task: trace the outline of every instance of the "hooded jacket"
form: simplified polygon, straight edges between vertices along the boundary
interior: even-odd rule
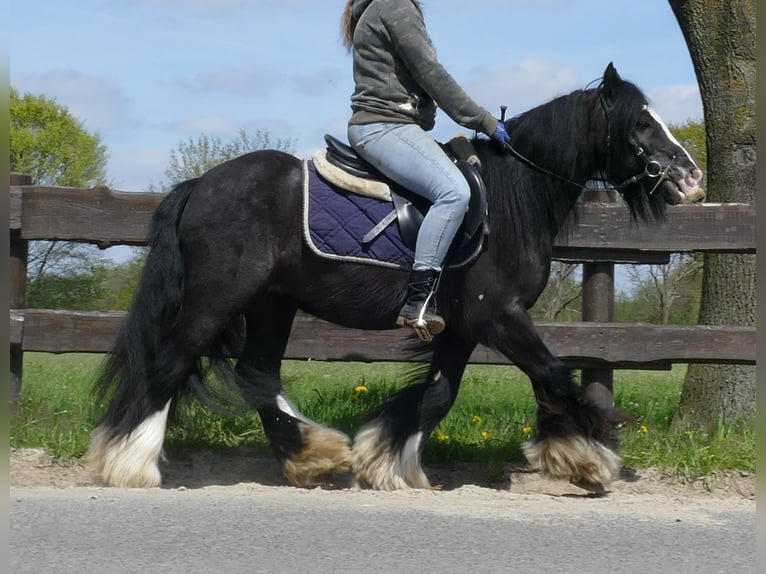
[[[474,102],[438,61],[435,49],[426,30],[423,15],[417,3],[412,0],[356,0],[352,7],[353,15],[357,22],[353,38],[353,71],[355,86],[351,99],[352,116],[350,124],[363,124],[377,122],[415,123],[427,131],[434,127],[437,105],[457,124],[492,136],[498,120],[488,111]]]

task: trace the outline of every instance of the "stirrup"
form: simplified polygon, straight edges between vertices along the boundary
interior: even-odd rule
[[[433,315],[439,320],[430,322],[425,319],[427,307],[425,303],[421,308],[417,318],[413,319],[407,319],[401,316],[397,318],[396,322],[398,326],[407,327],[412,327],[415,331],[419,339],[425,342],[431,342],[434,336],[442,332],[446,326],[443,319],[437,315]]]
[[[434,335],[429,328],[428,323],[421,318],[414,321],[397,320],[397,325],[403,327],[412,327],[419,339],[425,342],[431,342]]]
[[[433,340],[433,336],[429,328],[427,323],[420,317],[412,326],[419,339],[425,342],[430,342]]]

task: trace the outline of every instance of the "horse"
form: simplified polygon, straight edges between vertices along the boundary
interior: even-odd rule
[[[94,428],[86,458],[102,484],[120,487],[156,487],[162,483],[159,465],[170,413],[181,397],[210,395],[210,370],[235,389],[244,405],[257,411],[268,441],[288,482],[300,488],[331,484],[338,475],[350,476],[358,487],[384,490],[431,487],[421,462],[427,439],[455,402],[463,372],[478,343],[503,354],[529,377],[537,404],[536,434],[521,446],[530,465],[549,478],[568,481],[590,492],[601,492],[619,476],[619,410],[575,381],[572,370],[547,349],[528,313],[548,281],[554,238],[567,230],[565,222],[576,215],[580,192],[600,174],[618,190],[635,223],[661,222],[667,205],[702,200],[701,171],[650,105],[646,96],[609,63],[598,83],[560,96],[505,121],[511,140],[506,150],[479,135],[472,139],[485,183],[489,231],[482,250],[471,264],[443,270],[437,297],[447,328],[426,344],[430,361],[417,377],[372,411],[353,437],[306,417],[290,399],[281,383],[280,368],[297,310],[342,326],[370,330],[393,329],[406,294],[409,270],[322,258],[308,248],[302,234],[304,160],[279,150],[258,150],[228,161],[172,188],[153,213],[147,256],[131,307],[94,385],[94,392],[107,406]]]

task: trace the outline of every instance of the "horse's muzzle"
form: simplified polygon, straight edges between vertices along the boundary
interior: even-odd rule
[[[694,169],[684,177],[677,182],[678,187],[683,196],[681,203],[687,204],[700,202],[704,200],[705,196],[704,190],[700,185],[703,175],[702,171],[698,169]]]

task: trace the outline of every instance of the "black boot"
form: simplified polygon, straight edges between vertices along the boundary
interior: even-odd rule
[[[432,336],[442,332],[445,327],[445,322],[439,314],[436,304],[436,290],[438,286],[439,271],[431,269],[421,271],[415,270],[411,272],[408,292],[406,301],[397,318],[397,326],[408,326],[414,328],[419,337],[425,341],[430,341]]]

